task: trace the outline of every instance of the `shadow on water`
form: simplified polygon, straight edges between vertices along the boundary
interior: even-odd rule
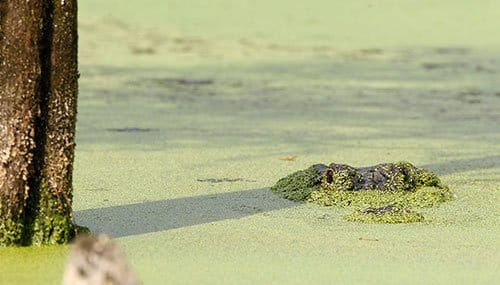
[[[85,210],[75,212],[76,223],[88,226],[93,233],[107,233],[114,237],[121,237],[163,231],[231,219],[239,219],[259,213],[294,207],[298,204],[281,198],[265,188],[197,196],[132,204]],[[470,159],[455,160],[439,163],[423,165],[423,167],[442,175],[475,170],[495,168],[500,167],[500,156],[489,156]]]
[[[441,175],[457,173],[461,172],[478,170],[496,168],[500,168],[500,155],[493,156],[489,156],[467,159],[455,160],[447,161],[431,164],[423,165],[422,167],[436,172]]]
[[[93,233],[106,233],[114,237],[121,237],[156,232],[213,222],[231,219],[238,219],[259,213],[293,207],[298,204],[279,197],[265,188],[233,192],[198,196],[140,203],[85,210],[75,212],[76,223],[88,226]]]

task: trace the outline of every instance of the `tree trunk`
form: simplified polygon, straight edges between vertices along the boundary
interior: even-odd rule
[[[77,11],[76,0],[33,0],[29,1],[7,0],[0,0],[0,85],[0,244],[7,245],[59,243],[67,242],[75,233],[78,228],[72,223],[72,166],[74,157],[76,109],[76,103],[78,86],[77,53]]]

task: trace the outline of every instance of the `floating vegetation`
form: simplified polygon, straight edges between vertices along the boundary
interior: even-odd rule
[[[390,204],[390,205],[385,206],[377,208],[373,207],[370,207],[363,210],[357,210],[350,214],[344,217],[346,220],[354,222],[375,223],[391,223],[395,224],[400,223],[409,223],[420,222],[424,221],[423,215],[406,208],[399,206]]]
[[[176,85],[179,86],[192,86],[209,85],[213,85],[215,82],[215,80],[210,78],[154,78],[149,80],[149,82],[161,87],[171,87]]]
[[[216,183],[231,182],[255,182],[255,180],[251,180],[243,178],[208,178],[206,179],[197,179],[198,182]]]
[[[144,133],[149,132],[158,131],[158,129],[148,128],[130,127],[126,127],[122,128],[109,128],[105,130],[112,132],[127,133]]]
[[[304,170],[298,171],[287,176],[279,180],[271,189],[273,191],[279,194],[283,197],[290,200],[295,201],[304,201],[308,200],[314,190],[319,190],[319,185],[321,182],[321,175],[314,166],[312,166]]]
[[[279,180],[271,189],[283,197],[295,201],[306,201],[325,206],[334,206],[354,208],[355,212],[345,217],[349,221],[384,223],[402,223],[421,222],[425,218],[419,213],[414,212],[411,208],[433,207],[452,199],[453,195],[447,186],[443,184],[435,174],[427,170],[416,167],[407,161],[391,163],[386,163],[368,167],[356,168],[348,165],[333,163],[329,165],[317,164],[305,169],[291,174]]]

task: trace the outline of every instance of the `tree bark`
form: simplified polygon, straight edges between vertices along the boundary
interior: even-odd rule
[[[0,85],[0,244],[7,245],[59,243],[67,242],[75,233],[78,228],[72,223],[72,165],[74,160],[76,107],[78,85],[77,52],[77,9],[76,0],[32,0],[28,1],[8,0],[0,0]]]

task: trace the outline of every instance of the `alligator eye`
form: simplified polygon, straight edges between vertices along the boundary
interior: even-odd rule
[[[326,182],[328,183],[332,183],[333,181],[333,170],[330,169],[326,171]]]

